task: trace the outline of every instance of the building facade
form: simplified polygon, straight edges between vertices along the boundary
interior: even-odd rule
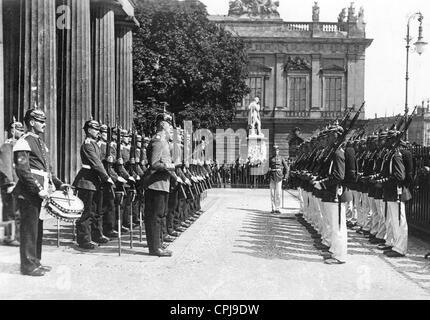
[[[364,16],[362,7],[356,16],[354,6],[342,10],[336,22],[319,22],[319,8],[317,2],[312,9],[312,22],[287,22],[280,19],[276,2],[268,1],[266,5],[261,5],[259,1],[243,1],[237,0],[231,2],[228,16],[209,16],[211,20],[224,27],[234,35],[244,40],[250,61],[248,69],[249,75],[247,82],[251,92],[239,105],[233,128],[246,128],[247,108],[252,98],[259,95],[261,102],[262,127],[271,130],[270,144],[279,143],[283,156],[289,156],[289,147],[291,140],[296,141],[297,137],[294,133],[296,127],[301,128],[301,137],[308,137],[319,127],[341,116],[346,108],[359,108],[364,100],[365,62],[365,52],[373,40],[366,38]],[[364,109],[359,119],[364,120]]]
[[[0,145],[4,140],[7,127],[14,117],[21,122],[26,111],[36,105],[47,114],[47,131],[44,138],[49,148],[53,168],[64,182],[71,183],[81,166],[79,152],[83,137],[83,123],[91,117],[104,123],[109,120],[112,125],[117,121],[124,128],[131,128],[133,113],[132,66],[132,31],[138,24],[134,16],[134,3],[130,0],[0,0],[0,77],[2,85],[0,85]]]

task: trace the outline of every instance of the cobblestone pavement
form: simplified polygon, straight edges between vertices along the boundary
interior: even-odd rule
[[[204,214],[168,248],[175,252],[172,258],[160,258],[147,255],[145,239],[140,243],[137,231],[134,238],[134,248],[130,250],[128,234],[123,237],[123,253],[120,258],[117,253],[117,242],[114,241],[91,252],[81,251],[71,240],[71,227],[67,224],[61,224],[61,246],[56,248],[56,227],[52,221],[45,226],[45,237],[42,263],[53,266],[53,271],[41,278],[21,276],[19,272],[19,249],[0,246],[0,299],[426,299],[430,298],[430,263],[422,257],[430,249],[430,245],[411,237],[409,254],[404,258],[390,259],[385,257],[362,237],[354,232],[350,232],[348,245],[349,261],[343,265],[324,265],[322,256],[313,246],[312,238],[294,216],[298,211],[298,204],[294,194],[285,192],[283,215],[275,216],[270,214],[269,190],[216,189],[210,191],[203,204]]]

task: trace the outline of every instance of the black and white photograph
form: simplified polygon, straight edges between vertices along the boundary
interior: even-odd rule
[[[0,300],[157,300],[163,304],[141,307],[158,309],[161,318],[270,319],[265,301],[430,300],[430,85],[430,1],[419,0],[0,0]]]

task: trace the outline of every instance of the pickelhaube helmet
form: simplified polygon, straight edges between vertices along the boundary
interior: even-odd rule
[[[84,128],[84,130],[91,129],[100,130],[100,125],[98,121],[91,118],[91,119],[85,122],[83,130]]]
[[[32,108],[28,110],[27,111],[24,117],[24,121],[27,122],[31,120],[34,120],[40,122],[45,122],[47,118],[43,110],[39,109],[36,104],[35,107]]]
[[[13,117],[13,121],[9,124],[9,130],[14,129],[18,131],[24,131],[24,127],[22,123],[17,121],[16,121],[15,117]]]
[[[100,132],[101,132],[105,133],[108,132],[108,126],[104,124],[103,123],[100,127]]]

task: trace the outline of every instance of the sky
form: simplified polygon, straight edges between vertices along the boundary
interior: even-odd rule
[[[410,15],[419,11],[423,14],[423,40],[430,43],[430,0],[361,0],[354,2],[356,15],[362,5],[364,9],[364,20],[366,24],[366,37],[374,40],[370,47],[366,51],[365,98],[366,104],[366,117],[371,118],[378,116],[389,116],[403,112],[405,103],[406,42],[407,22]],[[421,56],[414,52],[410,52],[409,71],[409,106],[420,105],[422,100],[430,99],[430,44]],[[283,21],[294,21],[307,22],[312,20],[312,7],[315,0],[279,0],[280,4],[278,11]],[[341,10],[350,6],[351,1],[337,0],[319,0],[320,14],[320,22],[337,22],[337,18]],[[208,14],[227,15],[229,6],[229,0],[199,0],[207,6]],[[413,43],[417,40],[419,23],[415,18],[410,25],[410,31]]]

